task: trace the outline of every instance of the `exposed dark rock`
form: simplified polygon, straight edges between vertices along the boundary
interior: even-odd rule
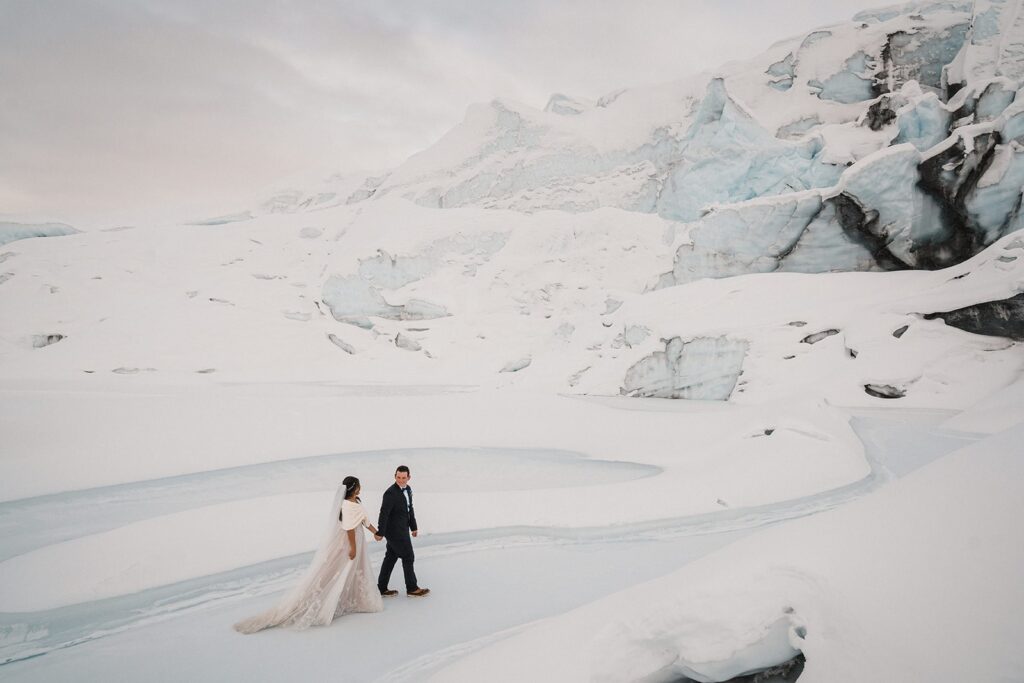
[[[804,327],[807,323],[804,321],[792,321],[786,324],[790,325],[788,326],[799,327]]]
[[[210,374],[215,372],[217,370],[214,368],[206,368],[195,371],[198,374]]]
[[[1008,299],[985,302],[947,312],[937,312],[924,315],[926,319],[942,318],[946,324],[972,333],[993,336],[1006,337],[1019,341],[1024,341],[1024,292]]]
[[[896,120],[896,113],[891,107],[891,102],[889,97],[882,97],[869,107],[866,113],[864,121],[872,131],[878,131]]]
[[[756,673],[744,675],[730,679],[723,683],[793,683],[798,680],[804,668],[806,659],[802,652],[790,660]],[[685,676],[679,679],[679,683],[697,683],[694,679]]]
[[[854,349],[847,347],[846,346],[846,351],[849,357],[855,360],[858,356],[858,352]]]
[[[52,334],[46,334],[34,335],[32,341],[33,348],[42,348],[56,343],[66,338],[63,334],[54,333]]]
[[[905,332],[909,329],[909,325],[905,325],[893,331],[892,334],[897,339],[901,338]]]
[[[397,347],[405,350],[414,351],[418,351],[422,349],[421,345],[414,339],[402,333],[397,333],[394,343]]]
[[[794,355],[788,355],[783,357],[784,360],[788,360],[793,359],[797,356]]]
[[[356,352],[355,348],[332,333],[328,333],[327,337],[334,345],[353,356]]]
[[[838,329],[832,328],[811,334],[801,339],[801,343],[814,344],[828,337],[835,335],[839,333]]]
[[[885,384],[864,384],[865,393],[878,398],[889,399],[894,399],[904,397],[906,393],[905,389],[891,385]]]

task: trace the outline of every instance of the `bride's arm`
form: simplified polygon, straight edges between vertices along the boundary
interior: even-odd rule
[[[349,546],[349,559],[354,559],[356,555],[356,543],[355,528],[346,530],[348,536]]]
[[[378,531],[372,524],[369,519],[368,515],[365,514],[365,511],[363,511],[363,520],[362,525],[365,526],[376,538],[378,535]]]

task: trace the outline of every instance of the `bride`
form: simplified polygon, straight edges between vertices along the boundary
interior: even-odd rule
[[[382,598],[377,587],[366,550],[363,527],[367,527],[375,535],[377,531],[370,523],[359,498],[360,484],[356,477],[349,476],[344,479],[332,505],[330,522],[326,533],[309,567],[297,585],[273,608],[235,624],[235,630],[246,635],[274,626],[287,626],[298,629],[331,624],[333,619],[344,614],[358,612],[378,612],[383,610]]]

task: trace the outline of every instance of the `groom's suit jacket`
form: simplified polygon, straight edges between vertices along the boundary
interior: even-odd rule
[[[390,539],[399,539],[408,538],[410,531],[418,531],[412,500],[412,490],[408,488],[409,503],[407,507],[406,494],[396,483],[384,491],[377,528],[380,535]]]

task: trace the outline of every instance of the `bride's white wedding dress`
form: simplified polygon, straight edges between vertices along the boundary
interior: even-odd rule
[[[275,607],[235,624],[235,631],[246,634],[277,626],[286,626],[299,629],[330,624],[333,619],[346,613],[383,611],[383,604],[367,554],[364,527],[370,526],[367,514],[360,503],[343,499],[346,487],[342,486],[335,498],[327,531],[309,567],[297,585],[287,593]],[[356,556],[350,561],[348,532],[355,528]]]

